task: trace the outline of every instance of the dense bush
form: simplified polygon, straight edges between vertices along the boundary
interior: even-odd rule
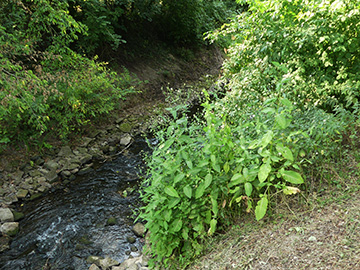
[[[36,0],[34,1],[13,1],[3,2],[0,6],[0,19],[2,23],[0,27],[0,101],[0,143],[4,144],[20,140],[29,143],[33,139],[35,140],[45,133],[50,131],[54,134],[64,138],[75,128],[81,126],[95,116],[108,112],[116,107],[119,100],[123,99],[128,92],[133,91],[132,80],[128,74],[119,75],[108,71],[104,65],[96,63],[72,51],[69,47],[72,42],[77,39],[78,34],[84,33],[86,27],[68,15],[66,2],[58,1]]]
[[[324,159],[335,156],[350,125],[358,125],[358,109],[359,83],[357,72],[359,61],[359,51],[354,49],[354,44],[359,43],[359,5],[352,1],[279,1],[249,1],[249,12],[239,16],[231,22],[208,36],[217,39],[230,46],[224,50],[228,53],[222,80],[226,85],[226,96],[212,104],[207,102],[203,105],[205,122],[189,123],[187,117],[174,118],[169,127],[157,132],[158,144],[148,162],[148,177],[145,181],[143,199],[145,204],[139,217],[146,220],[150,241],[149,252],[153,255],[152,264],[161,263],[175,269],[188,264],[190,259],[201,252],[201,242],[204,237],[211,235],[231,221],[232,216],[241,214],[243,209],[254,214],[258,221],[265,216],[272,197],[279,192],[289,195],[300,192],[299,184],[307,184],[305,175],[308,165],[319,166]]]
[[[360,41],[359,33],[360,25],[360,4],[356,1],[285,1],[280,0],[276,1],[251,1],[249,12],[241,14],[227,26],[211,34],[211,38],[226,40],[231,44],[227,51],[229,58],[224,65],[225,75],[233,78],[233,87],[239,89],[243,87],[245,92],[258,91],[265,97],[276,90],[280,85],[283,92],[294,101],[309,106],[317,105],[330,110],[339,105],[350,107],[358,102],[360,83],[358,73],[360,65],[360,52],[358,48]]]

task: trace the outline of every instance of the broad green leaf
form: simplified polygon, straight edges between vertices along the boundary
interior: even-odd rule
[[[203,160],[202,162],[201,160],[197,166],[199,167],[203,167],[207,165],[208,165],[209,162],[207,160]]]
[[[291,101],[286,98],[283,98],[279,101],[289,109],[292,110],[293,106],[291,102]]]
[[[216,199],[212,196],[211,195],[212,210],[213,213],[215,217],[217,216],[218,212],[218,204]]]
[[[174,197],[170,199],[167,205],[167,207],[171,209],[175,207],[180,201],[180,198],[176,198]]]
[[[200,183],[196,190],[195,194],[195,198],[197,199],[203,196],[205,190],[205,186],[204,183]]]
[[[230,169],[229,163],[227,162],[226,162],[223,167],[225,173],[228,173]]]
[[[252,184],[248,182],[247,181],[244,185],[245,190],[245,194],[249,197],[251,196],[253,188]]]
[[[302,177],[299,173],[295,172],[296,171],[283,170],[281,174],[284,179],[288,182],[294,184],[300,184],[304,183],[304,181]]]
[[[189,229],[185,227],[182,229],[182,237],[186,240],[188,240],[189,236],[188,238],[188,233]]]
[[[192,169],[193,167],[192,161],[190,160],[185,160],[186,163],[189,168]]]
[[[266,213],[268,205],[268,201],[267,196],[263,196],[257,204],[257,206],[255,208],[255,214],[257,221],[258,221],[264,217]]]
[[[253,141],[249,144],[248,149],[255,149],[257,146],[258,148],[259,142],[258,140],[255,140]]]
[[[172,138],[168,140],[163,144],[158,147],[164,151],[168,149],[175,141],[175,140],[176,139]]]
[[[258,174],[258,178],[260,183],[264,182],[267,178],[269,174],[271,171],[271,166],[268,162],[263,164],[260,167]]]
[[[182,226],[182,224],[183,224],[181,219],[176,219],[171,225],[169,230],[173,232],[177,232],[181,230]]]
[[[192,196],[192,187],[191,189],[190,185],[188,185],[184,187],[183,190],[184,194],[190,199]]]
[[[262,137],[261,142],[261,146],[264,148],[269,144],[272,139],[274,135],[274,134],[272,130],[270,130]]]
[[[262,113],[272,114],[275,113],[275,109],[270,107],[267,107],[269,108],[264,108],[266,109],[262,110]]]
[[[211,182],[212,184],[212,179],[213,179],[212,175],[210,173],[205,176],[205,180],[204,185],[205,185],[205,189],[210,186]]]
[[[168,186],[164,188],[164,192],[170,196],[172,197],[176,197],[179,198],[179,196],[176,190],[171,186]]]
[[[216,219],[212,219],[210,222],[210,227],[208,231],[208,235],[211,236],[216,230],[217,221]]]
[[[170,221],[172,213],[172,210],[170,209],[165,209],[163,212],[164,219],[168,222]]]
[[[287,126],[287,120],[284,114],[278,114],[277,116],[276,114],[275,120],[278,125],[283,129],[285,129]]]
[[[215,171],[220,172],[220,168],[219,164],[213,163],[212,162],[212,167]]]
[[[231,179],[232,184],[231,182],[232,187],[234,185],[235,185],[239,184],[245,181],[244,177],[241,173],[237,173],[236,175],[235,173]]]
[[[286,195],[291,195],[295,194],[300,193],[300,189],[299,189],[295,187],[286,186],[283,190],[283,193]]]
[[[185,176],[185,174],[183,173],[181,173],[177,175],[174,179],[174,184],[175,184],[181,181]]]
[[[291,150],[287,147],[282,144],[283,143],[278,143],[276,146],[276,150],[286,159],[292,161],[294,161],[293,155]]]

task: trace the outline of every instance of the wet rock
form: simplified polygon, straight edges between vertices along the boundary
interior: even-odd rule
[[[86,137],[85,136],[82,140],[84,141],[82,142],[81,146],[86,147],[94,140],[94,138]]]
[[[57,162],[53,160],[50,160],[46,162],[43,166],[45,168],[50,171],[56,171],[59,167],[59,166],[58,162]]]
[[[56,170],[51,170],[49,171],[45,174],[44,175],[48,182],[49,181],[51,183],[56,182],[58,179],[59,178],[57,173]]]
[[[104,259],[103,258],[98,256],[89,256],[86,261],[86,262],[90,264],[94,264],[99,265],[100,260]]]
[[[16,195],[18,199],[22,199],[26,197],[27,197],[28,193],[29,194],[28,190],[23,189],[19,189],[17,193],[16,194]]]
[[[119,267],[111,269],[114,270],[126,270],[133,269],[137,270],[138,268],[137,264],[140,263],[141,265],[140,259],[141,261],[140,257],[135,257],[137,258],[131,258],[124,261]]]
[[[29,175],[34,178],[37,177],[41,177],[44,175],[38,170],[31,170],[30,172],[29,170]]]
[[[65,164],[63,169],[66,170],[71,171],[75,169],[78,169],[80,167],[79,162],[77,159],[72,159],[70,160]]]
[[[109,217],[106,223],[106,225],[110,226],[118,224],[117,223],[117,221],[115,217]]]
[[[117,261],[108,257],[106,257],[106,258],[99,261],[99,265],[101,268],[105,270],[105,269],[109,269],[110,267],[119,265],[120,263]]]
[[[19,201],[18,200],[18,199],[16,195],[14,194],[10,194],[6,195],[3,199],[5,204],[11,204]]]
[[[2,224],[0,228],[1,231],[3,235],[14,236],[18,233],[19,229],[19,223],[17,222],[7,222],[3,224]]]
[[[88,173],[93,170],[91,167],[92,166],[87,166],[83,168],[78,172],[78,175],[84,175]]]
[[[104,155],[102,151],[98,148],[97,147],[93,147],[89,149],[89,155],[90,153],[93,157],[93,159],[100,160],[98,159],[102,159],[103,155]]]
[[[12,212],[9,208],[0,208],[0,221],[1,223],[6,222],[10,222],[14,221],[14,216]]]
[[[65,178],[67,178],[71,176],[72,175],[70,171],[66,170],[65,170],[61,172],[61,176]]]
[[[132,138],[130,134],[126,134],[126,135],[122,137],[120,141],[120,145],[126,146],[131,143],[132,139]]]
[[[24,214],[21,212],[16,211],[12,211],[12,212],[14,216],[14,221],[18,221],[22,219],[23,217],[24,219]]]
[[[35,193],[31,195],[29,199],[31,201],[36,199],[42,196],[42,194],[40,193]]]
[[[63,146],[60,150],[58,154],[58,156],[63,157],[67,157],[72,155],[73,154],[71,148],[68,146]]]
[[[135,235],[140,237],[144,237],[145,233],[145,229],[146,230],[144,225],[140,223],[136,223],[133,227],[132,230],[135,234]]]
[[[123,123],[119,125],[120,132],[121,131],[125,133],[127,133],[131,132],[132,128],[132,125],[131,124],[127,122],[123,122]]]
[[[81,165],[87,164],[87,163],[91,162],[92,158],[93,158],[91,154],[82,154],[84,155],[80,156],[79,160]]]
[[[9,175],[9,179],[13,180],[15,183],[20,184],[21,180],[22,182],[22,178],[24,174],[24,172],[19,170]]]
[[[136,238],[132,236],[127,236],[127,238],[126,238],[128,243],[132,244],[136,242]]]
[[[10,239],[7,237],[0,237],[0,253],[8,249],[9,249],[10,243]]]
[[[100,269],[96,264],[92,264],[89,268],[89,270],[100,270]]]
[[[130,248],[131,251],[133,252],[137,252],[138,250],[139,249],[135,246],[133,244]]]

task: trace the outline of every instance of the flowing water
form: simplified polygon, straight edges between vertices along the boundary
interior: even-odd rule
[[[86,175],[77,178],[73,183],[62,190],[58,190],[32,202],[26,202],[20,210],[25,214],[25,218],[20,221],[20,232],[12,241],[10,249],[0,254],[0,269],[9,270],[57,269],[76,270],[88,269],[90,264],[86,263],[87,256],[94,255],[111,258],[121,262],[130,256],[139,256],[138,250],[142,248],[142,239],[136,238],[131,229],[133,224],[132,215],[132,210],[136,208],[137,196],[132,193],[126,197],[122,196],[120,192],[127,188],[136,185],[138,181],[138,168],[142,162],[141,151],[148,148],[144,139],[137,139],[135,143],[125,152],[112,161],[108,162]],[[116,225],[107,225],[107,220],[111,217],[116,217]],[[136,242],[132,244],[126,239],[130,236],[135,237]]]

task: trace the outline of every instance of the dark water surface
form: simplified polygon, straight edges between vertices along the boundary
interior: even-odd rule
[[[84,176],[77,178],[73,183],[63,190],[58,190],[32,202],[26,202],[21,210],[25,214],[25,218],[20,221],[20,232],[12,241],[10,249],[0,254],[0,269],[9,270],[43,269],[47,263],[50,267],[46,269],[74,269],[78,270],[87,269],[91,266],[85,262],[89,255],[106,256],[110,257],[121,262],[129,257],[129,253],[134,256],[139,255],[137,251],[130,252],[131,245],[140,250],[142,246],[142,240],[137,238],[134,244],[129,244],[126,238],[130,236],[136,237],[131,230],[132,224],[132,210],[136,208],[136,196],[132,192],[126,199],[118,193],[130,186],[136,185],[138,181],[138,168],[142,163],[141,151],[149,149],[144,139],[138,138],[130,148],[114,160],[104,164],[97,169]],[[117,225],[107,226],[106,222],[109,217],[116,217]]]

